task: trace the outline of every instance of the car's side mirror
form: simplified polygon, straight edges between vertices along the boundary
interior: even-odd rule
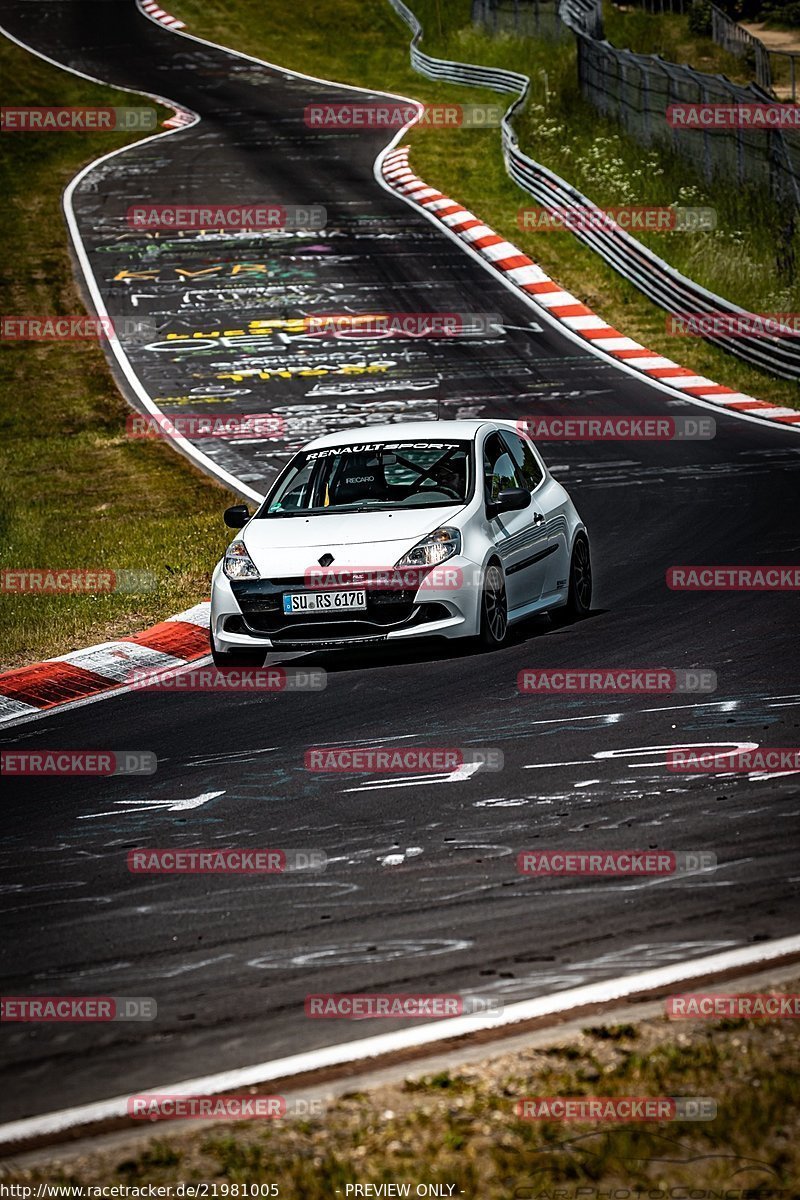
[[[498,494],[497,501],[501,511],[518,511],[523,510],[531,504],[531,496],[530,492],[523,488],[502,489]]]
[[[530,492],[523,488],[510,488],[501,490],[494,501],[487,502],[487,514],[491,519],[504,512],[525,510],[531,503],[532,499]]]
[[[227,508],[224,513],[224,521],[227,526],[233,529],[240,529],[244,527],[250,519],[250,513],[246,504],[238,504]]]

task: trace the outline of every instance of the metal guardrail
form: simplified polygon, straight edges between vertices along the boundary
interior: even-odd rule
[[[666,116],[671,105],[749,107],[775,103],[773,95],[756,83],[741,86],[721,74],[709,75],[684,64],[670,62],[660,56],[621,49],[592,34],[599,21],[600,0],[561,0],[562,17],[577,39],[578,73],[582,95],[601,113],[621,123],[632,138],[647,146],[660,140],[693,165],[709,185],[717,178],[740,187],[753,186],[769,192],[781,210],[800,212],[800,137],[795,129],[754,129],[744,124],[731,128],[700,131],[669,124]]]
[[[429,79],[482,87],[517,95],[502,118],[501,131],[504,160],[509,177],[545,207],[560,209],[579,206],[600,213],[598,206],[558,175],[521,152],[511,121],[526,103],[531,80],[523,73],[434,58],[421,50],[422,26],[403,0],[387,0],[412,32],[410,57],[413,68]],[[742,318],[757,316],[711,292],[681,274],[619,226],[604,224],[602,228],[576,229],[572,232],[650,299],[670,314],[710,313]],[[800,378],[800,339],[791,337],[744,339],[710,333],[704,338],[749,364],[790,380]],[[579,18],[577,10],[598,7],[593,0],[564,0],[563,7],[571,10],[561,16],[568,23]]]
[[[772,59],[788,60],[790,72],[791,99],[794,104],[797,100],[797,73],[796,62],[800,57],[800,51],[795,51],[770,47],[712,3],[711,7],[712,19],[712,39],[719,45],[738,57],[751,56],[757,83],[767,91],[774,90],[774,77],[772,69]]]
[[[772,83],[769,54],[765,45],[756,37],[730,17],[715,4],[711,3],[712,33],[712,40],[723,49],[737,57],[752,56],[753,65],[756,81],[765,91],[771,91]]]
[[[574,32],[579,32],[596,39],[602,40],[604,36],[603,13],[602,0],[562,0],[559,4],[559,10],[562,21]]]
[[[770,57],[776,57],[780,59],[788,59],[790,72],[791,102],[796,104],[798,91],[797,84],[797,69],[796,64],[798,59],[800,59],[800,51],[777,50],[768,47],[767,52]]]

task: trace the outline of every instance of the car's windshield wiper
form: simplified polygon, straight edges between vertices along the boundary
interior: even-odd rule
[[[412,511],[428,507],[445,507],[457,504],[463,505],[466,501],[462,499],[456,500],[447,499],[442,501],[432,501],[427,504],[412,505],[403,503],[374,505],[367,504],[356,507],[334,506],[286,511],[267,512],[264,516],[269,518],[276,517],[284,518],[304,516],[306,517],[331,514],[338,515],[349,515],[355,513],[360,513],[394,511]]]
[[[362,505],[358,507],[340,506],[330,506],[315,508],[269,512],[265,515],[269,517],[283,517],[312,516],[332,514],[346,514],[393,510],[395,505]]]

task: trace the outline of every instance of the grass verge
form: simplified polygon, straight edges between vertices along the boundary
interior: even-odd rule
[[[5,631],[2,667],[13,666],[134,631],[198,600],[206,591],[209,571],[227,540],[218,516],[226,494],[163,445],[129,442],[124,436],[125,403],[118,394],[100,347],[87,343],[7,343],[0,393],[4,447],[0,455],[0,552],[7,567],[141,569],[156,573],[156,591],[140,595],[0,596],[0,615]],[[774,268],[774,215],[733,188],[711,193],[687,181],[686,167],[646,153],[585,105],[576,91],[573,45],[490,37],[471,28],[469,0],[415,0],[430,52],[524,69],[534,77],[533,101],[518,130],[527,150],[587,191],[598,203],[713,204],[721,214],[716,234],[654,236],[650,242],[674,264],[710,287],[762,311],[800,311],[800,285],[780,283]],[[463,202],[520,246],[549,273],[624,332],[714,380],[781,404],[800,407],[797,386],[746,367],[698,339],[667,336],[664,314],[570,235],[519,230],[517,210],[530,199],[505,176],[497,131],[421,129],[412,132],[413,164],[421,176]],[[180,15],[202,36],[306,72],[435,101],[498,101],[497,94],[426,81],[409,68],[407,30],[382,0],[338,0],[335,6],[312,5],[309,0],[276,0],[271,6],[230,5],[227,0],[180,0]],[[20,133],[3,140],[0,174],[7,200],[0,218],[6,253],[2,309],[9,314],[69,314],[84,311],[73,279],[59,199],[64,186],[83,164],[136,137],[113,133],[82,132],[47,136]],[[130,104],[130,95],[93,85],[51,67],[7,42],[0,46],[9,104]]]
[[[101,347],[95,342],[7,342],[3,345],[4,370],[0,384],[0,558],[5,568],[90,568],[146,570],[155,574],[155,590],[140,594],[0,595],[0,620],[4,630],[2,666],[8,668],[138,630],[198,601],[207,593],[211,569],[227,541],[220,516],[227,494],[163,444],[128,440],[124,421],[129,410],[114,383]],[[71,315],[85,312],[74,281],[61,202],[62,190],[83,164],[137,137],[120,133],[87,131],[36,134],[21,132],[2,135],[0,177],[5,201],[0,216],[4,255],[2,313],[19,315]],[[0,43],[0,69],[5,79],[4,104],[77,105],[136,105],[132,95],[97,86],[52,67],[4,39]],[[159,108],[159,121],[170,114]]]
[[[258,1122],[188,1134],[163,1133],[141,1148],[89,1155],[49,1170],[10,1171],[3,1182],[30,1186],[42,1182],[78,1185],[207,1183],[209,1196],[255,1196],[263,1186],[276,1185],[279,1197],[319,1200],[356,1195],[347,1185],[408,1184],[411,1197],[420,1183],[453,1186],[452,1195],[494,1200],[608,1200],[609,1195],[667,1200],[674,1196],[750,1198],[797,1195],[800,1177],[800,1078],[796,1071],[796,1021],[670,1022],[662,1018],[621,1025],[594,1023],[566,1043],[555,1034],[551,1046],[497,1056],[463,1068],[343,1096],[312,1119]],[[687,1096],[712,1098],[718,1107],[714,1120],[631,1124],[566,1123],[523,1120],[514,1111],[521,1098],[554,1096]],[[404,1194],[366,1190],[359,1195]]]
[[[506,36],[491,37],[471,25],[469,0],[453,0],[445,6],[435,0],[414,0],[412,6],[425,27],[424,49],[440,56],[523,70],[533,78],[531,104],[517,123],[521,146],[535,158],[567,178],[601,205],[626,204],[708,206],[718,209],[719,228],[710,234],[647,234],[642,239],[670,263],[710,289],[759,312],[800,311],[800,284],[795,263],[800,260],[800,230],[780,254],[775,247],[779,216],[762,198],[721,183],[712,189],[694,178],[686,164],[662,147],[646,151],[582,100],[578,89],[572,38],[560,43]],[[697,338],[671,336],[666,330],[666,315],[571,235],[519,229],[518,210],[533,200],[506,177],[497,130],[418,128],[409,135],[413,167],[423,179],[463,203],[529,254],[544,270],[627,335],[716,381],[775,403],[800,408],[798,384],[755,370]],[[394,91],[426,101],[499,101],[497,94],[427,81],[411,70],[408,60],[408,30],[383,0],[337,0],[336,5],[318,6],[307,0],[276,0],[268,10],[219,0],[179,0],[179,13],[194,33],[276,63],[343,82]]]

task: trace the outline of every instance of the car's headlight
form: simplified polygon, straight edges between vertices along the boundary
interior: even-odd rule
[[[223,569],[226,576],[232,579],[251,579],[260,577],[258,570],[249,555],[243,541],[235,539],[228,547],[223,560]]]
[[[441,527],[425,537],[410,550],[395,564],[397,567],[432,566],[438,565],[461,551],[461,535],[458,529],[451,527]]]

